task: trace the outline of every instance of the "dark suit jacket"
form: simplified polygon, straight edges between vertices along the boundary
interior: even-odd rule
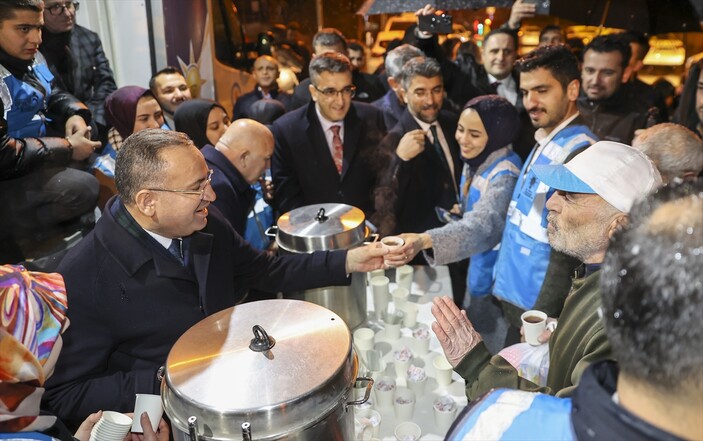
[[[454,183],[459,184],[463,167],[457,142],[454,137],[457,125],[457,118],[452,113],[442,110],[439,115],[438,120],[448,144],[452,156],[454,168],[454,182],[442,163],[428,137],[425,138],[425,150],[409,161],[403,161],[395,154],[386,173],[383,187],[378,193],[376,200],[376,207],[382,234],[390,234],[413,232],[423,232],[429,229],[442,226],[434,208],[438,206],[449,210],[457,201],[457,188]],[[398,123],[382,141],[382,148],[395,151],[404,133],[421,128],[406,108]]]
[[[405,105],[401,103],[396,94],[391,88],[386,93],[386,94],[371,104],[383,112],[384,121],[387,128],[393,128],[397,123],[405,108]]]
[[[275,138],[275,148],[272,163],[272,176],[275,189],[274,204],[281,214],[295,208],[316,203],[342,203],[352,205],[364,211],[367,217],[371,216],[374,207],[372,192],[380,179],[382,167],[387,161],[387,157],[377,147],[385,132],[382,113],[371,105],[353,102],[344,120],[344,151],[343,168],[341,176],[337,171],[315,108],[312,102],[306,106],[287,113],[274,122],[272,130]]]
[[[250,107],[257,101],[263,99],[263,94],[257,87],[252,91],[241,96],[237,100],[233,109],[232,116],[232,120],[243,118],[251,118],[249,111]],[[287,110],[291,99],[291,94],[276,89],[270,92],[271,98],[281,102],[285,106]]]
[[[111,68],[102,47],[101,41],[98,34],[79,25],[75,25],[70,37],[70,48],[74,65],[72,82],[61,84],[64,89],[66,84],[73,84],[72,90],[67,90],[88,106],[92,114],[93,121],[105,127],[104,106],[106,97],[117,88]],[[56,70],[50,67],[56,75]]]
[[[155,373],[163,365],[172,346],[185,331],[207,316],[235,305],[243,299],[237,295],[251,285],[272,292],[301,289],[349,283],[345,273],[346,252],[321,252],[274,257],[251,248],[221,216],[218,209],[211,206],[206,227],[190,236],[186,251],[186,261],[192,262],[185,268],[160,245],[137,238],[118,223],[112,213],[113,197],[92,232],[67,253],[58,270],[64,277],[70,304],[68,315],[71,325],[63,335],[64,344],[54,374],[48,384],[43,403],[70,426],[80,423],[87,415],[100,409],[124,412],[133,410],[135,393],[159,394]]]
[[[218,208],[224,217],[232,226],[239,235],[244,236],[248,215],[253,207],[256,195],[256,191],[246,182],[241,174],[223,154],[209,144],[200,149],[207,163],[214,172],[212,178],[211,185],[216,194],[217,198],[212,204]]]

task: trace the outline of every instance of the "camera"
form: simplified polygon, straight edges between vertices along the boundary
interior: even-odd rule
[[[418,29],[421,31],[436,34],[447,34],[452,33],[452,16],[444,13],[440,14],[424,15],[419,16]]]

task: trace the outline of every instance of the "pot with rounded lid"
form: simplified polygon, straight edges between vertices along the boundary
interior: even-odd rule
[[[282,253],[310,253],[314,251],[327,250],[349,249],[363,244],[370,234],[365,221],[365,216],[362,210],[346,204],[328,203],[300,207],[280,216],[275,227],[269,231],[276,231],[275,238]],[[367,306],[366,297],[366,277],[360,273],[352,273],[350,286],[332,286],[284,294],[289,298],[301,299],[321,305],[340,315],[350,328],[354,329],[366,321]]]
[[[283,299],[253,302],[226,309],[203,320],[187,331],[175,344],[169,353],[161,389],[164,408],[171,421],[175,440],[211,441],[251,439],[264,440],[304,440],[337,439],[350,440],[354,438],[353,410],[348,406],[365,402],[371,389],[372,379],[357,379],[358,365],[349,330],[339,316],[321,306],[303,301]],[[368,382],[366,397],[354,402],[352,388],[356,380]]]

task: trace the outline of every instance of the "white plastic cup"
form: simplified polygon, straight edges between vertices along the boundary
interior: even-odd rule
[[[377,410],[371,409],[367,418],[372,428],[372,437],[378,437],[380,432],[380,425],[382,420],[381,415]]]
[[[440,432],[441,433],[445,433],[448,431],[456,416],[456,412],[457,408],[456,404],[452,398],[448,396],[438,398],[433,404],[433,406],[435,425]]]
[[[400,287],[392,292],[392,296],[396,309],[400,309],[402,310],[407,303],[409,296],[409,291],[405,288]]]
[[[439,386],[446,387],[450,385],[452,381],[453,369],[451,365],[444,355],[442,354],[436,356],[433,360],[433,366],[435,370],[435,378]]]
[[[380,318],[382,313],[387,309],[390,300],[389,285],[389,278],[384,276],[382,277],[375,277],[371,279],[371,284],[372,288],[374,309],[376,316]]]
[[[403,347],[393,353],[393,358],[396,375],[396,377],[405,379],[407,375],[407,370],[411,364],[412,358],[412,352],[408,347]]]
[[[368,281],[369,285],[371,281],[374,277],[384,277],[385,275],[385,270],[381,269],[377,269],[379,270],[374,270],[368,273]]]
[[[414,268],[409,265],[404,265],[396,268],[396,283],[399,287],[407,289],[410,294],[412,291],[412,285],[414,273]]]
[[[363,356],[365,351],[372,350],[374,349],[375,339],[375,333],[372,329],[368,328],[357,328],[353,333],[353,339],[354,343],[359,351],[361,352],[360,356]]]
[[[132,418],[119,412],[109,411],[104,411],[100,420],[95,425],[91,431],[90,441],[122,441],[129,431],[132,425]]]
[[[399,310],[395,310],[392,314],[388,311],[385,311],[381,316],[384,323],[385,335],[386,339],[390,341],[394,341],[399,339],[401,334],[401,327],[404,315],[403,311]]]
[[[374,390],[376,406],[380,409],[390,409],[393,407],[393,403],[396,387],[396,383],[394,378],[388,376],[384,376],[374,383]]]
[[[417,356],[423,356],[429,353],[430,336],[431,332],[428,327],[423,325],[423,326],[413,330],[412,337],[413,346],[414,354]]]
[[[403,325],[408,328],[414,327],[417,323],[418,310],[418,306],[413,303],[407,302],[402,309],[405,314],[403,320]]]
[[[521,319],[524,333],[525,340],[529,345],[538,346],[543,344],[537,339],[546,328],[546,324],[547,314],[538,310],[528,310],[521,315]]]
[[[392,252],[397,249],[402,247],[405,243],[404,239],[400,237],[396,236],[387,236],[383,238],[382,237],[381,242],[382,246]],[[387,261],[385,261],[386,265],[391,266]]]
[[[422,434],[421,428],[415,423],[411,422],[402,422],[395,427],[394,434],[397,441],[415,441],[419,440]]]
[[[398,388],[395,395],[393,405],[396,421],[411,421],[413,417],[416,400],[415,394],[413,391],[403,388]]]
[[[143,412],[147,412],[153,430],[156,432],[163,413],[163,409],[161,397],[160,395],[147,394],[136,394],[136,398],[134,410],[134,416],[131,428],[131,431],[135,433],[143,433],[143,429],[141,423],[141,416]]]

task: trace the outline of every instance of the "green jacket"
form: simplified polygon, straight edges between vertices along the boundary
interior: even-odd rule
[[[565,302],[558,326],[549,341],[550,357],[550,365],[546,387],[541,387],[519,376],[516,369],[499,355],[492,357],[483,341],[468,353],[455,369],[466,380],[466,394],[470,402],[493,388],[507,388],[546,393],[559,396],[569,396],[588,365],[599,360],[612,359],[611,349],[599,313],[601,304],[599,284],[599,270],[587,277],[573,280],[571,292]]]

